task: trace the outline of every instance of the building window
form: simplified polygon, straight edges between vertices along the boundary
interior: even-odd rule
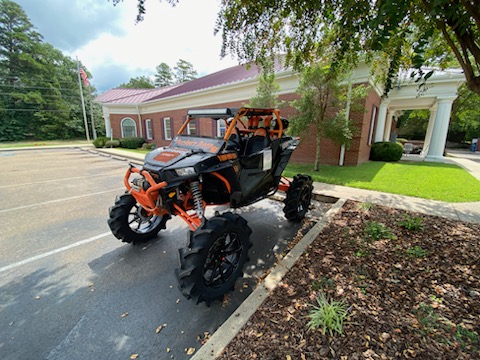
[[[217,120],[217,137],[222,138],[225,136],[226,130],[226,123],[224,120],[220,119],[221,120]]]
[[[163,122],[164,138],[166,140],[171,140],[172,138],[171,119],[170,117],[165,117],[167,118],[163,118]]]
[[[187,134],[190,135],[197,135],[196,124],[195,120],[188,122],[187,130]]]
[[[122,136],[123,138],[130,137],[136,137],[137,135],[137,131],[136,124],[134,120],[130,118],[124,118],[121,122],[121,130]]]
[[[152,124],[152,120],[151,119],[147,119],[148,120],[145,120],[146,137],[148,140],[152,140],[153,138]]]
[[[372,114],[371,119],[369,132],[368,139],[368,145],[371,145],[373,141],[374,130],[375,126],[377,112],[377,108],[378,107],[374,106],[372,108]]]

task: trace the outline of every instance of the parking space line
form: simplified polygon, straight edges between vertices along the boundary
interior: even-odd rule
[[[99,195],[112,192],[117,192],[125,189],[123,186],[122,188],[118,188],[110,190],[87,194],[66,198],[52,200],[40,203],[31,204],[13,208],[0,210],[0,213],[4,213],[28,208],[41,206],[49,204],[55,203],[72,200],[83,198],[91,196]]]
[[[0,273],[11,270],[17,267],[22,266],[27,264],[44,258],[55,254],[69,250],[74,248],[97,240],[112,234],[110,232],[106,232],[77,242],[69,245],[34,256],[0,268]]]
[[[67,180],[71,180],[87,178],[102,176],[111,175],[115,175],[110,172],[106,173],[93,175],[89,175],[73,177],[68,178],[54,179],[47,180],[35,182],[26,183],[20,184],[2,185],[1,184],[0,189],[5,188],[23,186],[36,185],[45,183],[63,181]]]

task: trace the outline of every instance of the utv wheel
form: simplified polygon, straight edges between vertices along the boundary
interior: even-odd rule
[[[294,222],[300,222],[305,217],[310,205],[312,197],[313,185],[312,178],[307,175],[296,175],[291,183],[289,188],[286,193],[286,197],[284,201],[285,205],[283,211],[287,220]]]
[[[235,214],[228,212],[218,216],[216,216],[205,222],[203,226],[194,232],[189,231],[189,242],[187,247],[179,249],[180,259],[180,269],[177,269],[177,276],[182,293],[187,299],[196,298],[198,303],[205,301],[208,305],[215,300],[222,300],[225,293],[232,290],[237,279],[243,276],[243,267],[248,258],[248,250],[252,245],[249,239],[251,232],[246,220]]]
[[[109,214],[108,224],[114,236],[123,241],[129,243],[136,243],[145,242],[155,237],[160,230],[166,228],[165,224],[171,215],[158,216],[154,215],[149,216],[145,210],[139,205],[131,194],[126,193],[117,197],[114,207],[110,207]]]

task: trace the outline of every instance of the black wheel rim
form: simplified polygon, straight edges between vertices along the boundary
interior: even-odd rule
[[[311,191],[309,186],[304,186],[301,192],[298,206],[297,211],[302,214],[307,212],[311,201]]]
[[[147,233],[155,228],[160,223],[162,216],[152,215],[149,216],[147,212],[142,207],[137,204],[135,204],[130,211],[128,215],[128,224],[131,230],[137,233],[142,234]]]
[[[229,232],[218,238],[210,248],[205,262],[203,274],[204,281],[206,286],[213,288],[221,286],[227,282],[239,266],[242,250],[242,245],[238,234]]]

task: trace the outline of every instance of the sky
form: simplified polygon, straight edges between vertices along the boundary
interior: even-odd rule
[[[143,21],[136,24],[137,0],[125,0],[114,7],[111,0],[14,0],[22,7],[38,32],[43,35],[44,40],[74,59],[78,57],[84,66],[92,75],[90,81],[100,93],[129,81],[130,78],[144,75],[153,76],[156,66],[163,62],[173,68],[180,58],[191,63],[200,77],[238,64],[238,61],[228,55],[221,60],[220,54],[222,41],[221,34],[213,35],[220,0],[182,0],[174,7],[159,0],[146,1],[147,12]]]

